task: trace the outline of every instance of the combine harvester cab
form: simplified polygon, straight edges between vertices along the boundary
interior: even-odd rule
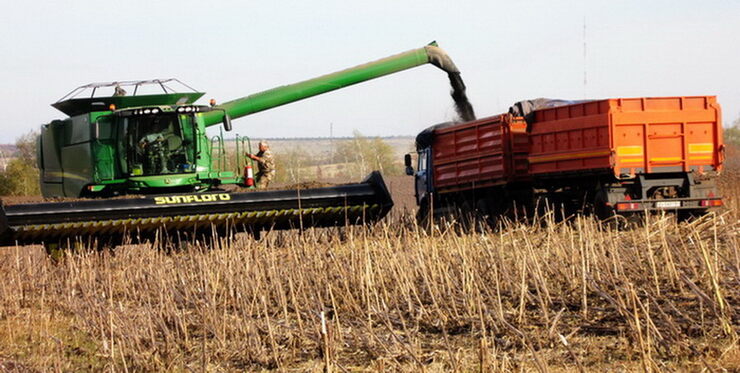
[[[224,137],[208,138],[206,128],[222,124],[225,131],[231,131],[234,119],[426,64],[431,64],[446,72],[452,81],[459,81],[459,71],[446,53],[433,42],[423,47],[301,82],[282,86],[216,105],[213,99],[209,106],[194,104],[203,94],[174,79],[89,84],[76,89],[52,105],[70,117],[43,125],[39,139],[38,162],[42,194],[46,197],[92,197],[105,198],[129,194],[145,195],[140,197],[90,200],[6,206],[0,218],[0,244],[56,243],[83,239],[116,243],[127,237],[148,238],[160,232],[184,234],[237,231],[258,232],[262,229],[283,229],[372,223],[384,217],[394,204],[380,174],[376,172],[360,183],[313,189],[224,192],[222,186],[230,184],[246,187],[250,184],[238,168],[252,165],[241,153],[252,148],[247,137],[245,148],[237,151],[234,170],[224,170]],[[193,92],[179,93],[170,87],[179,83]],[[140,94],[151,86],[161,90],[156,94]],[[95,97],[105,89],[115,91],[111,96]],[[91,91],[88,98],[82,93]]]

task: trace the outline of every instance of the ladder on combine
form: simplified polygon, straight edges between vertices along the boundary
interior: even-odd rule
[[[212,165],[209,177],[220,179],[226,181],[233,181],[239,173],[232,170],[227,163],[228,158],[222,130],[221,130],[219,135],[213,136],[210,141],[212,159],[211,160]]]

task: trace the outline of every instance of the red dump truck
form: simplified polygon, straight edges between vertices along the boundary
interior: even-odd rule
[[[405,156],[407,174],[415,176],[416,194],[420,217],[425,217],[432,208],[437,215],[455,210],[474,211],[491,217],[515,213],[531,213],[546,200],[570,214],[576,212],[592,212],[601,217],[655,210],[673,210],[684,216],[699,214],[723,204],[715,185],[715,180],[722,167],[724,148],[722,141],[721,110],[714,96],[689,97],[621,98],[575,102],[551,101],[543,105],[529,105],[532,110],[521,110],[522,105],[515,105],[509,113],[463,123],[445,123],[428,128],[417,136],[418,167],[413,169],[410,155]]]

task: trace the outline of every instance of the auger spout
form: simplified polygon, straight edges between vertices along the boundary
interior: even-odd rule
[[[233,119],[241,117],[332,91],[429,63],[443,70],[449,74],[459,74],[459,71],[449,56],[433,42],[426,46],[336,72],[293,84],[282,86],[223,103],[217,107],[225,110],[216,110],[203,114],[206,126],[212,126],[223,122],[224,111]]]

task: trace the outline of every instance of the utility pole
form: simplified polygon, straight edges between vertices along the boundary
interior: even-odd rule
[[[583,98],[586,99],[588,98],[587,93],[587,55],[586,22],[586,18],[584,15],[583,22]]]
[[[330,122],[330,134],[329,138],[330,144],[330,154],[331,162],[333,163],[335,160],[335,151],[333,139],[333,122]]]

